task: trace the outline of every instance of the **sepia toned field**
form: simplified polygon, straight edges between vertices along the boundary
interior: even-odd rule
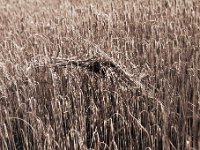
[[[0,0],[0,150],[85,150],[89,149],[102,150],[200,150],[200,4],[198,0],[111,0],[56,0]]]

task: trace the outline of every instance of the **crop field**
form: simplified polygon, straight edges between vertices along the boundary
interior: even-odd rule
[[[199,0],[62,0],[0,0],[0,150],[163,150],[200,150],[200,4]]]

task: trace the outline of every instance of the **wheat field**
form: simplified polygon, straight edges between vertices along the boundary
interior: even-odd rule
[[[104,1],[95,0],[0,0],[0,150],[119,150],[200,150],[200,4],[198,0],[108,0]]]

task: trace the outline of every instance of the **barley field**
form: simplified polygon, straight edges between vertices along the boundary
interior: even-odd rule
[[[200,2],[195,0],[77,0],[0,0],[0,150],[200,150]]]

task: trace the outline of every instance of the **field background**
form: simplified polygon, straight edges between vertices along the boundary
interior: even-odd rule
[[[66,1],[62,0],[0,0],[0,150],[59,150],[63,149],[76,150],[92,149],[99,150],[107,149],[120,150],[150,150],[167,149],[178,150],[200,150],[200,4],[198,0],[119,0],[70,0]],[[75,61],[92,59],[100,60],[108,58],[119,65],[123,73],[119,74],[112,68],[106,67],[106,77],[85,68],[72,65],[61,66],[68,59]],[[126,78],[134,80],[135,86]]]

